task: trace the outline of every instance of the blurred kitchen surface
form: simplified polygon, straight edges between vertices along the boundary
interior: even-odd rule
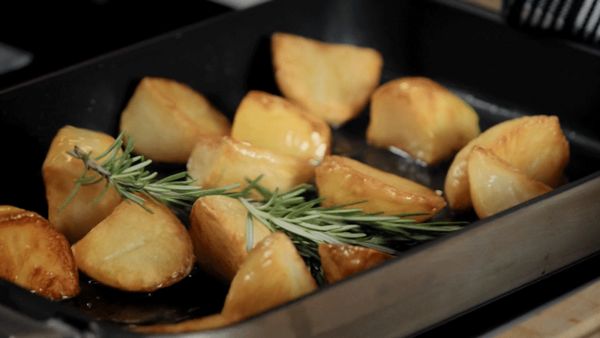
[[[530,338],[547,337],[596,338],[600,337],[600,278],[598,278],[532,311],[526,315],[520,317],[482,336],[482,338]]]
[[[464,0],[467,2],[482,6],[488,9],[496,11],[500,11],[502,4],[502,0]]]

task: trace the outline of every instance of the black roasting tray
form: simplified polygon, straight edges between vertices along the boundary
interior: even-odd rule
[[[445,215],[449,217],[475,221],[460,232],[407,250],[401,258],[238,324],[210,333],[220,337],[301,336],[400,336],[416,333],[504,295],[600,252],[600,209],[597,197],[600,193],[600,94],[600,58],[597,51],[557,40],[536,38],[507,27],[497,15],[456,1],[390,0],[313,0],[309,1],[277,1],[184,28],[0,93],[0,145],[2,152],[0,204],[9,204],[47,214],[40,168],[52,138],[60,127],[69,124],[116,134],[119,115],[140,79],[145,76],[163,76],[186,83],[205,94],[216,106],[231,117],[243,95],[252,88],[277,93],[270,60],[269,36],[278,30],[329,41],[369,46],[380,50],[385,60],[382,82],[404,75],[424,75],[443,83],[471,103],[480,115],[482,128],[519,115],[557,114],[570,141],[572,158],[566,172],[568,183],[552,192],[480,222],[471,215]],[[129,323],[153,323],[180,320],[219,311],[227,288],[196,271],[184,282],[153,294],[128,294],[102,287],[82,277],[83,295],[66,302],[52,303],[4,282],[0,282],[0,304],[41,321],[52,318],[78,330],[105,337],[128,332],[122,329]],[[428,168],[385,151],[368,148],[364,142],[364,132],[368,113],[335,132],[334,152],[342,153],[440,190],[449,163]]]

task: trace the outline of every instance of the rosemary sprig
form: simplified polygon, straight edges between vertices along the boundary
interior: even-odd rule
[[[264,199],[263,201],[253,201],[243,197],[238,198],[248,211],[247,232],[247,248],[252,246],[252,221],[255,219],[266,225],[271,231],[283,231],[292,239],[300,254],[310,266],[313,273],[317,278],[322,277],[318,247],[321,243],[357,245],[378,250],[393,255],[399,254],[394,248],[398,246],[398,242],[418,242],[432,239],[442,234],[461,229],[465,222],[453,222],[445,221],[418,223],[409,217],[416,214],[386,215],[379,213],[368,213],[359,208],[350,208],[346,206],[320,207],[321,198],[309,199],[305,198],[306,193],[315,190],[312,185],[301,185],[286,193],[270,192],[254,180],[253,185],[257,186]]]
[[[72,192],[64,203],[64,207],[72,200],[82,186],[97,184],[104,181],[105,187],[97,199],[101,198],[111,186],[124,198],[130,200],[147,209],[144,205],[144,199],[138,195],[149,197],[161,203],[177,207],[189,207],[200,197],[211,195],[223,195],[238,199],[248,210],[246,225],[246,247],[249,251],[253,245],[253,228],[254,220],[258,220],[272,231],[282,231],[289,236],[319,282],[323,283],[323,276],[317,247],[322,243],[356,245],[378,250],[396,256],[399,242],[419,242],[429,240],[443,234],[461,229],[465,222],[451,222],[445,221],[418,223],[409,217],[419,214],[385,215],[381,213],[368,213],[357,207],[350,207],[361,203],[328,207],[321,207],[322,198],[306,199],[306,195],[314,192],[314,186],[306,184],[298,186],[287,192],[271,191],[259,184],[261,177],[247,181],[247,186],[240,191],[232,191],[240,185],[233,185],[211,189],[203,189],[193,184],[194,180],[185,172],[158,179],[158,173],[147,170],[152,161],[140,156],[132,156],[134,143],[130,138],[124,147],[122,133],[110,148],[96,157],[76,146],[68,154],[84,163],[85,169]],[[255,200],[248,197],[254,189],[263,199]]]
[[[142,195],[152,199],[163,204],[182,207],[189,207],[200,197],[211,195],[225,195],[233,197],[243,196],[249,193],[247,189],[237,192],[231,191],[240,185],[232,185],[211,189],[203,189],[193,184],[195,181],[185,171],[162,178],[158,178],[158,173],[149,171],[148,167],[153,161],[140,156],[132,156],[134,145],[133,141],[129,137],[124,149],[123,134],[120,134],[110,148],[94,158],[91,153],[86,152],[76,145],[73,149],[67,152],[71,156],[82,161],[85,167],[81,176],[76,180],[74,188],[63,204],[62,208],[69,204],[82,186],[92,185],[104,181],[105,187],[95,200],[100,200],[111,187],[124,198],[130,200],[146,209]]]

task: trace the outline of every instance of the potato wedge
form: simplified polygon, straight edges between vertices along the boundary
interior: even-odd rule
[[[429,164],[435,164],[447,158],[460,149],[480,133],[478,115],[468,104],[439,84],[427,78],[419,77],[405,77],[388,82],[377,89],[372,96],[370,115],[370,121],[367,131],[367,143],[380,147],[396,147],[406,152],[415,158]]]
[[[79,284],[78,273],[69,244],[65,237],[54,229],[45,219],[38,214],[11,206],[0,206],[0,278],[7,280],[40,295],[53,300],[59,300],[72,297],[79,293]]]
[[[187,276],[190,272],[194,262],[193,247],[187,231],[177,218],[166,206],[147,200],[145,205],[151,212],[126,199],[104,220],[72,247],[77,266],[90,277],[101,283],[121,290],[139,292],[150,292],[173,284]]]
[[[176,333],[212,329],[232,324],[309,293],[317,289],[317,285],[304,262],[297,252],[290,239],[284,233],[276,232],[263,239],[249,254],[232,281],[222,312],[218,314],[185,321],[175,324],[144,326],[134,328],[134,331],[146,333]]]
[[[230,126],[226,117],[210,104],[204,96],[185,85],[172,80],[161,78],[145,77],[139,84],[121,116],[120,130],[135,140],[135,151],[155,161],[173,163],[186,163],[196,142],[206,137],[220,137],[229,134]]]
[[[558,185],[562,179],[563,171],[569,161],[569,145],[556,116],[537,115],[539,116],[527,116],[511,120],[495,125],[467,144],[456,156],[448,171],[445,182],[445,192],[450,208],[457,210],[466,210],[472,206],[469,188],[469,178],[467,164],[469,154],[476,145],[488,149],[527,176],[552,187]]]
[[[323,270],[325,277],[329,283],[334,283],[362,271],[367,270],[382,263],[386,260],[392,258],[393,256],[373,249],[357,246],[342,244],[319,244],[319,253]]]
[[[445,201],[440,195],[428,188],[410,180],[374,168],[362,163],[346,157],[332,155],[326,157],[322,164],[316,168],[316,183],[320,197],[324,197],[323,206],[329,206],[353,203],[361,201],[367,201],[351,207],[359,207],[368,212],[382,212],[389,215],[394,215],[404,213],[423,213],[424,215],[410,217],[418,221],[429,219],[445,207]]]
[[[284,96],[299,104],[310,112],[324,119],[329,123],[335,126],[341,125],[356,116],[366,105],[370,95],[379,83],[383,64],[383,60],[381,55],[377,50],[344,44],[327,43],[295,35],[283,33],[275,33],[272,37],[272,53],[276,82]]]
[[[319,163],[325,155],[330,152],[331,138],[331,131],[326,122],[319,118],[306,112],[301,108],[283,98],[260,91],[250,91],[244,98],[237,109],[232,128],[232,138],[240,141],[244,141],[271,151],[300,158],[315,165]]]
[[[132,327],[132,330],[136,332],[151,334],[168,333],[181,333],[214,329],[229,325],[234,321],[220,314],[216,314],[192,319],[173,324],[162,324]]]
[[[117,192],[113,189],[109,189],[102,199],[95,201],[103,190],[105,185],[99,184],[82,187],[74,199],[65,208],[61,209],[70,193],[75,187],[75,182],[81,175],[84,169],[84,164],[66,153],[76,145],[94,155],[99,155],[111,146],[115,140],[110,136],[102,133],[70,126],[65,126],[58,131],[51,144],[42,167],[42,172],[45,185],[49,219],[50,223],[60,232],[64,234],[72,244],[81,238],[92,228],[110,214],[115,207],[120,203],[121,199]],[[90,172],[90,176],[95,175]]]
[[[226,317],[236,321],[249,317],[309,293],[317,289],[317,285],[304,262],[296,250],[290,239],[284,233],[276,232],[263,239],[249,254],[231,283],[230,289],[227,295],[222,313]]]
[[[468,164],[470,193],[475,211],[480,218],[487,217],[533,198],[552,190],[552,188],[543,183],[530,178],[497,156],[492,151],[476,146],[475,146],[469,155]]]
[[[246,234],[247,210],[238,200],[224,196],[207,196],[199,199],[195,202],[190,215],[190,224],[189,232],[194,248],[194,252],[200,267],[218,278],[227,282],[231,281],[248,254],[246,250]],[[253,241],[254,245],[271,233],[266,226],[254,219]]]
[[[220,140],[208,140],[198,143],[194,149],[187,165],[189,174],[196,179],[198,184],[207,188],[217,187],[239,183],[242,187],[246,186],[246,179],[254,179],[263,174],[263,177],[260,183],[269,189],[274,189],[278,188],[282,191],[286,191],[299,184],[310,181],[314,175],[314,167],[305,161],[289,155],[278,154],[245,142],[238,141],[225,137]]]

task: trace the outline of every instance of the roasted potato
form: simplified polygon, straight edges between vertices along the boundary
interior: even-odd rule
[[[79,293],[79,284],[78,273],[69,244],[65,237],[54,229],[44,218],[35,213],[14,207],[5,205],[0,207],[0,278],[7,280],[40,295],[53,300],[59,300],[72,297]]]
[[[236,321],[249,317],[309,293],[316,290],[317,286],[307,267],[290,240],[285,234],[278,232],[270,235],[261,241],[249,254],[231,283],[230,289],[227,295],[222,313],[226,317]]]
[[[467,144],[455,157],[448,171],[445,182],[445,192],[450,208],[457,210],[464,210],[472,207],[469,185],[469,177],[467,165],[468,158],[473,148],[477,146],[490,150],[499,157],[528,177],[554,187],[562,181],[563,171],[569,161],[569,144],[560,127],[559,121],[556,116],[537,115],[518,118],[495,125]]]
[[[189,236],[185,228],[174,214],[165,206],[149,200],[145,201],[145,206],[149,211],[126,199],[105,219],[72,247],[77,266],[90,277],[103,284],[126,291],[149,292],[174,284],[189,274],[194,262],[193,247]]]
[[[135,331],[147,333],[172,333],[196,331],[216,328],[228,325],[252,316],[316,290],[317,286],[307,267],[290,240],[284,233],[276,232],[263,239],[249,254],[232,281],[222,312],[218,314],[190,320],[175,324],[157,325],[134,328]]]
[[[254,179],[263,174],[260,183],[270,190],[278,188],[282,191],[286,191],[299,184],[311,180],[314,175],[314,167],[305,161],[289,155],[275,153],[259,147],[254,146],[246,142],[238,141],[225,137],[220,140],[207,140],[196,145],[188,162],[187,166],[189,174],[195,179],[200,186],[208,188],[217,187],[234,184],[246,185],[246,179]]]
[[[135,141],[135,151],[155,161],[174,163],[186,163],[195,144],[206,137],[213,137],[218,138],[229,134],[230,128],[227,118],[216,109],[210,103],[204,96],[185,85],[172,80],[161,78],[145,77],[138,86],[121,116],[120,130]]]
[[[319,163],[325,155],[329,153],[331,141],[331,132],[329,126],[321,119],[306,112],[301,108],[283,98],[259,91],[251,91],[243,99],[236,112],[232,128],[232,138],[241,141],[245,141],[257,146],[276,152],[300,158],[315,165]]]
[[[379,147],[395,147],[428,164],[435,164],[447,158],[460,149],[479,134],[479,128],[478,115],[468,104],[439,84],[427,78],[419,77],[405,77],[388,82],[377,89],[374,93],[371,100],[370,121],[367,131],[367,139],[369,143]]]
[[[248,211],[238,200],[224,196],[207,196],[199,199],[195,202],[190,215],[190,226],[189,231],[198,263],[201,268],[222,280],[230,282],[247,256],[246,243],[246,225]],[[254,245],[270,234],[268,228],[257,220],[253,219],[253,241]]]
[[[382,263],[393,256],[373,249],[357,246],[342,244],[320,244],[318,249],[324,274],[326,279],[330,283],[334,283],[362,271],[367,270]]]
[[[316,168],[316,183],[320,197],[324,198],[323,206],[341,205],[362,201],[366,201],[353,207],[361,207],[365,212],[382,212],[389,215],[393,215],[405,213],[423,213],[423,215],[410,217],[418,221],[423,221],[433,216],[445,207],[445,201],[440,195],[428,188],[405,178],[379,170],[352,159],[335,155],[327,156],[321,165]]]
[[[380,81],[383,60],[381,54],[374,49],[342,44],[327,43],[295,35],[283,33],[275,33],[272,37],[272,53],[276,82],[284,96],[299,104],[312,113],[324,119],[332,125],[337,126],[342,124],[356,116],[366,105],[370,95]]]
[[[152,334],[167,333],[180,333],[198,331],[220,328],[234,322],[221,314],[216,314],[198,318],[196,318],[172,324],[160,324],[144,326],[138,326],[133,328],[133,331]]]
[[[533,198],[552,190],[550,187],[525,175],[489,150],[475,146],[471,152],[468,159],[469,185],[473,206],[478,216],[481,218],[487,217]]]
[[[75,187],[75,182],[81,175],[84,170],[84,164],[66,153],[76,145],[85,151],[91,152],[92,156],[101,154],[113,144],[115,140],[110,136],[102,133],[70,126],[62,127],[53,139],[42,167],[42,172],[45,185],[49,219],[50,223],[59,231],[64,234],[72,244],[81,238],[92,228],[110,214],[115,207],[120,203],[121,199],[118,193],[111,187],[101,199],[97,200],[104,188],[104,184],[99,184],[82,187],[74,198],[68,205],[64,205],[67,198]],[[96,175],[91,172],[87,175]]]

